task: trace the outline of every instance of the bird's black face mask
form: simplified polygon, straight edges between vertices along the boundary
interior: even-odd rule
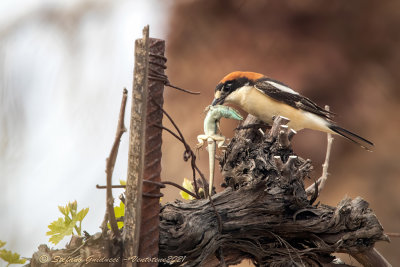
[[[211,105],[214,106],[218,104],[222,105],[224,102],[226,97],[228,96],[232,89],[232,82],[230,81],[222,84],[223,83],[218,84],[215,90],[214,100],[213,101]]]
[[[250,82],[246,77],[242,77],[242,78],[235,79],[233,80],[229,80],[223,83],[219,83],[216,88],[215,90],[215,94],[214,99],[211,105],[215,105],[220,104],[220,105],[224,104],[226,97],[237,89],[250,84]]]

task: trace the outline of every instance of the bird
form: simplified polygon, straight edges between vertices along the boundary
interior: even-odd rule
[[[337,125],[332,119],[335,114],[320,107],[316,103],[292,89],[288,85],[259,73],[247,71],[234,71],[225,76],[218,84],[215,89],[215,94],[211,105],[233,104],[239,107],[248,113],[256,117],[267,124],[272,125],[274,116],[282,116],[289,119],[288,127],[298,131],[306,128],[342,136],[347,139],[359,145],[365,149],[371,151],[371,147],[375,145],[370,141],[352,132]]]

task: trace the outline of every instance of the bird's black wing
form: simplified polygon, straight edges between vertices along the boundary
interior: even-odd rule
[[[296,93],[291,93],[293,90],[286,85],[278,81],[267,78],[263,78],[256,81],[254,85],[260,91],[272,98],[276,100],[284,103],[294,108],[303,110],[312,113],[329,120],[333,117],[334,113],[328,111],[322,108],[306,97]],[[277,84],[282,88],[287,88],[287,90],[280,89],[269,82]]]

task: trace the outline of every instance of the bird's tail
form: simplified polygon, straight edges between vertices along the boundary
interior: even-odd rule
[[[369,151],[372,151],[372,147],[375,145],[372,142],[358,135],[347,130],[336,125],[329,125],[328,127],[334,132],[359,145],[365,149]]]

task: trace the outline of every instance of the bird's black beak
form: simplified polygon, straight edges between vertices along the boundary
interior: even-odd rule
[[[223,104],[223,103],[225,99],[225,97],[223,96],[221,96],[221,91],[218,90],[218,92],[217,90],[214,96],[214,100],[213,100],[211,105],[214,106],[218,104]]]
[[[213,98],[215,99],[213,100],[211,105],[214,106],[218,104],[222,105],[224,103],[225,97],[221,97],[217,98]]]
[[[211,105],[213,106],[217,105],[220,101],[220,99],[215,99],[213,100]]]

